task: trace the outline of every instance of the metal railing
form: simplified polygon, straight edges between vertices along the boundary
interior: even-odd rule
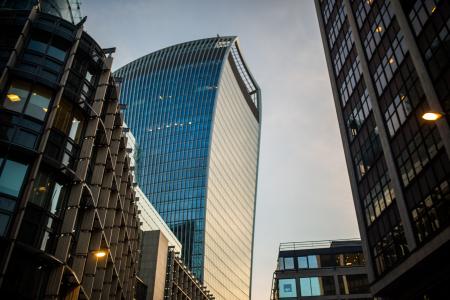
[[[315,241],[295,242],[291,242],[281,243],[279,247],[279,252],[286,251],[290,251],[310,249],[325,248],[330,248],[335,246],[352,245],[360,244],[361,240],[357,238],[353,238],[352,239],[348,239],[326,240]]]

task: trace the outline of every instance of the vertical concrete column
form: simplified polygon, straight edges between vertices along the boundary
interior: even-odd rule
[[[118,281],[117,272],[114,272],[113,274],[111,286],[110,290],[109,299],[114,299],[116,297],[118,288]]]
[[[96,272],[93,285],[91,297],[93,299],[100,299],[102,295],[102,293],[105,283],[105,277],[107,270],[107,266],[109,258],[109,257],[110,256],[97,260],[97,265]]]
[[[112,283],[113,271],[113,264],[112,262],[108,262],[105,270],[105,274],[103,284],[102,286],[101,297],[102,300],[108,300],[109,298]]]
[[[102,234],[101,230],[96,230],[91,232],[89,244],[89,250],[87,254],[87,258],[85,262],[85,266],[83,274],[82,284],[86,293],[88,297],[91,297],[93,285],[94,283],[94,279],[96,275],[97,265],[98,260],[107,260],[108,256],[101,258],[97,258],[94,252],[101,248],[102,242]]]
[[[371,257],[371,253],[368,241],[364,216],[364,212],[359,195],[357,177],[353,165],[353,161],[350,149],[350,145],[348,141],[346,128],[344,122],[344,118],[339,97],[339,91],[334,75],[333,65],[331,55],[324,24],[320,8],[320,4],[319,0],[315,0],[316,11],[320,27],[322,41],[324,45],[324,49],[332,90],[336,112],[338,117],[339,127],[347,168],[349,176],[351,189],[356,212],[356,216],[360,234],[362,241],[362,245],[363,251],[366,257]],[[369,265],[368,272],[369,281],[373,281],[375,279],[374,270],[375,268],[371,259],[367,259],[367,264]]]
[[[106,169],[104,174],[100,192],[97,205],[97,209],[101,224],[103,224],[103,229],[106,230],[106,216],[108,208],[108,203],[110,199],[111,195],[112,184],[113,184],[114,173],[112,169],[108,168],[109,169]],[[107,164],[111,164],[111,159],[109,156]],[[109,243],[109,238],[108,241]]]
[[[401,177],[398,173],[396,166],[394,157],[391,149],[389,137],[379,105],[375,85],[370,74],[369,63],[366,58],[365,52],[356,21],[351,8],[350,0],[343,0],[350,26],[352,30],[352,35],[354,39],[357,52],[362,69],[364,78],[369,95],[372,101],[372,109],[375,121],[376,122],[383,151],[387,167],[396,196],[396,202],[404,231],[406,240],[408,245],[409,251],[413,251],[417,246],[413,231],[413,230],[400,179]]]

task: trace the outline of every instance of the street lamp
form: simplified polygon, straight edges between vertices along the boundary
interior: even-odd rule
[[[422,116],[423,119],[429,121],[435,121],[441,118],[443,115],[442,113],[434,112],[426,112],[428,113],[424,113]]]
[[[107,255],[107,251],[105,250],[99,249],[101,250],[93,251],[93,252],[95,256],[95,257],[100,258],[102,258],[106,256]]]

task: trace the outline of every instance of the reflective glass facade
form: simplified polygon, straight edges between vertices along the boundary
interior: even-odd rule
[[[415,1],[371,0],[315,0],[341,132],[360,229],[368,259],[369,272],[373,290],[381,296],[388,296],[397,299],[433,298],[435,291],[444,286],[450,278],[447,274],[430,276],[428,281],[421,281],[413,272],[444,270],[450,263],[450,255],[439,256],[450,248],[448,236],[450,221],[449,207],[450,203],[450,132],[448,120],[449,110],[449,37],[450,6],[448,1],[419,0]],[[428,111],[443,112],[445,116],[437,122],[426,122],[421,116]],[[417,282],[417,290],[398,295],[402,281]],[[358,61],[358,77],[352,61]],[[437,264],[434,269],[425,259],[433,261]],[[391,277],[396,272],[404,276]]]
[[[139,185],[183,245],[183,260],[199,278],[203,280],[218,299],[244,299],[249,297],[254,214],[260,123],[259,89],[247,69],[240,53],[236,37],[218,37],[181,44],[155,52],[130,63],[117,71],[115,75],[122,78],[121,100],[128,105],[125,113],[126,119],[139,147],[138,179]]]
[[[41,1],[33,0],[0,0],[0,8],[3,9],[29,10],[35,5],[39,2],[40,7],[43,12],[62,18],[70,22],[74,23],[78,23],[82,18],[80,6],[81,5],[79,0],[39,0]]]

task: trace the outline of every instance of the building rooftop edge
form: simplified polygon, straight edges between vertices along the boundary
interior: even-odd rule
[[[119,70],[123,69],[132,64],[149,56],[154,55],[160,52],[168,51],[169,49],[179,47],[186,44],[193,43],[206,40],[221,39],[227,39],[231,41],[236,41],[238,38],[238,36],[228,35],[230,36],[221,36],[202,38],[188,41],[182,42],[159,49],[146,54],[130,61],[113,72],[114,73],[118,73]]]
[[[292,242],[288,242],[280,243],[279,248],[279,252],[286,251],[305,250],[310,249],[329,248],[346,246],[361,245],[361,239],[357,238],[352,238],[350,239],[345,239],[323,240],[314,241]]]

